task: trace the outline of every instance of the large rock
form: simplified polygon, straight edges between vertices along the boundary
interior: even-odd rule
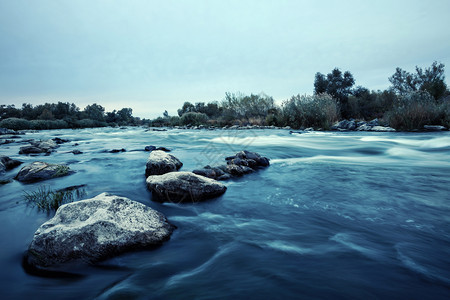
[[[213,179],[208,178],[189,172],[172,172],[162,175],[157,175],[149,176],[146,181],[147,186],[160,201],[177,202],[196,202],[219,196],[227,190],[226,186]]]
[[[161,150],[155,150],[150,153],[146,166],[146,176],[155,175],[160,175],[175,171],[181,168],[183,164],[178,158]]]
[[[96,197],[63,205],[57,210],[54,217],[40,226],[36,232],[28,250],[26,261],[31,266],[41,268],[56,266],[69,262],[79,262],[94,263],[130,250],[147,248],[157,245],[169,239],[174,228],[162,214],[141,203],[123,197],[102,193]]]
[[[15,179],[22,182],[32,182],[45,180],[64,176],[69,175],[74,173],[68,166],[59,164],[51,164],[43,162],[34,162],[25,166],[20,170]]]
[[[3,155],[0,155],[0,172],[4,172],[3,171],[12,169],[22,164],[22,162],[8,157]]]

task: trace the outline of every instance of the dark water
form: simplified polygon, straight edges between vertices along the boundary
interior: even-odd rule
[[[146,132],[141,128],[66,130],[29,133],[24,138],[46,139],[57,136],[72,140],[50,156],[30,157],[17,155],[20,144],[2,145],[0,153],[29,162],[39,160],[69,164],[77,173],[68,177],[27,185],[15,182],[0,187],[0,287],[2,299],[223,299],[227,298],[246,299],[450,299],[450,133],[423,134],[387,133],[311,133],[290,136],[285,130],[226,131],[188,131]],[[144,203],[164,213],[178,228],[168,242],[154,250],[129,253],[95,266],[82,266],[72,271],[82,276],[76,277],[45,278],[29,275],[21,268],[21,260],[37,228],[51,216],[25,204],[22,192],[35,190],[43,184],[56,189],[86,183],[87,198],[106,191]],[[201,203],[180,205],[154,203],[145,185],[144,170],[148,153],[141,151],[146,145],[167,146],[184,164],[183,170],[191,170],[200,166],[221,163],[223,158],[243,149],[256,151],[272,159],[269,168],[226,183],[228,190],[222,197]],[[101,151],[125,147],[128,152],[111,154]],[[74,155],[68,151],[80,149],[84,154]],[[13,177],[17,169],[7,174]]]

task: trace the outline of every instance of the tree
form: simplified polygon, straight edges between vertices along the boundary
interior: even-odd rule
[[[326,76],[318,72],[315,76],[315,80],[314,84],[315,90],[315,94],[327,93],[329,94],[341,102],[345,102],[348,98],[352,91],[351,89],[355,82],[352,74],[348,70],[343,73],[337,68],[335,68]]]
[[[445,81],[445,65],[441,63],[438,64],[435,60],[430,67],[424,70],[416,65],[416,74],[410,73],[398,67],[397,66],[396,71],[389,79],[392,85],[391,89],[398,94],[402,96],[415,91],[426,91],[437,100],[441,98],[446,94],[447,88]]]
[[[321,72],[316,73],[314,82],[315,94],[318,95],[323,93],[327,93],[339,101],[341,109],[341,113],[344,118],[349,117],[348,110],[348,98],[352,93],[352,86],[354,85],[355,81],[352,74],[348,70],[343,73],[337,68],[336,68],[326,75],[319,73]]]
[[[86,114],[88,119],[99,121],[104,121],[104,116],[105,110],[102,106],[95,103],[94,104],[86,106],[85,110],[84,108],[84,113]]]
[[[132,115],[132,109],[130,108],[123,108],[117,112],[117,114],[119,117],[121,122],[123,122],[127,124],[131,122],[133,118]]]
[[[179,116],[181,117],[184,113],[191,112],[195,112],[195,107],[192,103],[185,101],[182,107],[182,108],[177,111]]]

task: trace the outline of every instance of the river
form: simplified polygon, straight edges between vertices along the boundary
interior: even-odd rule
[[[416,133],[314,132],[290,135],[288,130],[184,130],[150,131],[138,127],[28,132],[22,139],[47,139],[57,137],[70,140],[48,156],[17,155],[22,142],[0,146],[0,153],[29,163],[38,160],[69,165],[75,174],[38,183],[24,184],[16,181],[0,186],[0,283],[2,299],[290,299],[450,299],[450,132]],[[80,276],[39,277],[26,273],[20,263],[36,229],[53,215],[26,204],[24,192],[34,191],[43,185],[56,189],[86,184],[86,199],[107,191],[143,203],[163,213],[177,228],[169,241],[154,250],[127,253],[93,266],[79,266],[70,271]],[[207,165],[216,165],[224,162],[224,158],[244,149],[257,152],[271,159],[271,166],[254,173],[225,182],[228,189],[222,197],[199,203],[172,204],[155,202],[145,185],[145,166],[149,153],[142,150],[148,145],[168,147],[184,164],[181,170],[191,170]],[[127,152],[109,153],[105,150],[126,148]],[[20,167],[6,173],[12,177]],[[70,153],[75,149],[82,151],[81,155]]]

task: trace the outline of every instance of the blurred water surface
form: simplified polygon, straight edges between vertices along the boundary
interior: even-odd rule
[[[356,299],[450,299],[450,133],[342,133],[316,132],[292,134],[285,130],[214,131],[174,130],[159,132],[130,127],[125,129],[112,128],[44,131],[26,134],[23,138],[44,139],[58,137],[71,140],[49,156],[37,157],[18,155],[20,143],[0,145],[0,153],[29,162],[40,160],[52,163],[65,163],[77,172],[73,175],[34,184],[22,184],[15,181],[0,187],[0,281],[3,299],[123,299],[284,299],[288,298],[319,299],[351,298]],[[177,228],[169,242],[154,250],[128,253],[94,266],[80,266],[75,272],[82,276],[71,278],[48,278],[29,275],[22,269],[21,260],[37,228],[52,216],[26,204],[23,198],[24,191],[33,191],[44,185],[57,189],[86,183],[86,199],[107,192],[127,197],[161,211]],[[146,189],[144,172],[148,153],[143,151],[146,145],[166,146],[184,163],[182,170],[191,170],[208,164],[213,165],[223,163],[225,157],[245,148],[271,158],[271,167],[226,183],[228,191],[219,198],[196,204],[163,204],[152,201],[151,193]],[[111,153],[107,150],[126,148],[127,152]],[[18,173],[18,168],[5,174],[11,177]],[[84,154],[74,155],[69,151],[79,149]]]

